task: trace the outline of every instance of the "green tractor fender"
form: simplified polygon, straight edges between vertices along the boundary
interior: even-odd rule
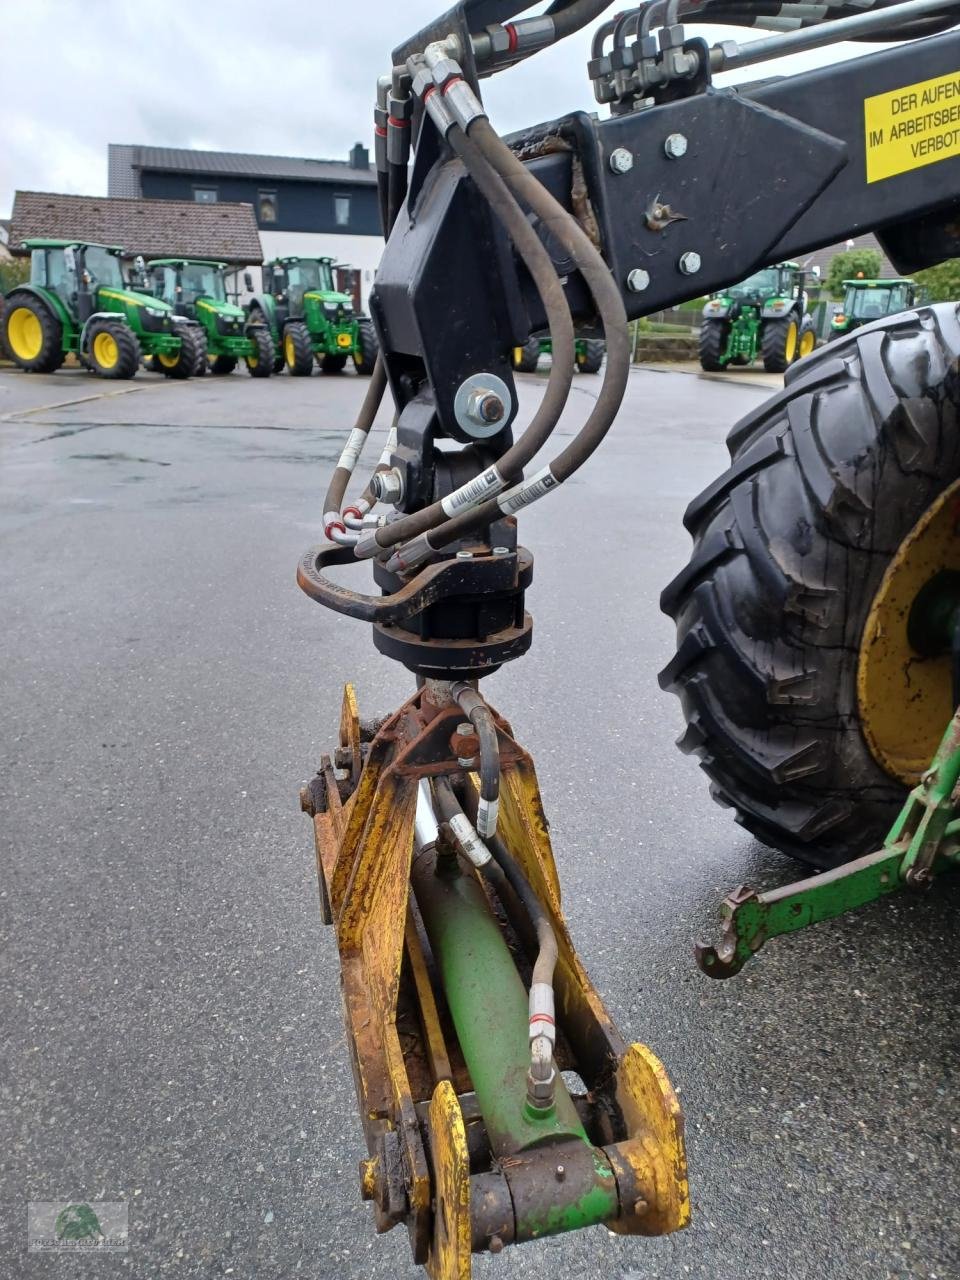
[[[774,319],[785,319],[792,316],[799,322],[802,317],[801,312],[801,305],[799,299],[792,299],[781,296],[773,296],[764,301],[760,310],[761,319],[765,320]]]
[[[32,294],[45,304],[54,314],[62,326],[65,335],[76,329],[76,323],[62,299],[54,292],[30,283],[17,284],[12,292]]]
[[[713,320],[724,319],[728,317],[730,313],[732,305],[731,299],[726,297],[718,297],[707,301],[703,308],[702,314],[703,320]]]
[[[115,323],[119,321],[132,329],[125,312],[111,311],[95,311],[84,322],[80,330],[78,344],[79,353],[86,354],[88,349],[88,339],[89,331],[94,322],[102,320],[108,320]]]

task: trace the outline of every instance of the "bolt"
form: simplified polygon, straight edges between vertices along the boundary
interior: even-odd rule
[[[491,1235],[488,1245],[489,1252],[493,1254],[498,1254],[502,1251],[504,1246],[503,1241],[498,1235]]]
[[[456,558],[465,560],[473,558],[473,552],[466,550],[461,550],[456,553]]]
[[[300,789],[299,796],[301,811],[311,817],[315,817],[315,810],[312,793],[309,787],[304,787]]]
[[[337,746],[334,751],[334,764],[337,768],[348,769],[352,767],[353,761],[353,750],[349,747]]]
[[[510,553],[510,549],[507,547],[501,546],[497,546],[492,548],[492,555],[505,555]]]
[[[478,388],[470,393],[467,403],[466,413],[470,420],[480,425],[487,425],[498,422],[504,417],[505,407],[501,398],[493,390]]]
[[[395,468],[390,468],[381,471],[375,472],[371,480],[371,487],[376,497],[381,501],[387,503],[396,503],[403,497],[403,478],[400,472]]]
[[[681,158],[686,154],[687,148],[687,139],[683,134],[677,133],[672,133],[665,138],[664,147],[665,154],[668,158],[675,159]]]
[[[474,728],[471,722],[467,721],[468,722],[460,722],[457,726],[456,732],[462,736],[472,736],[474,732]]]
[[[647,289],[650,283],[650,275],[645,269],[639,268],[635,268],[629,272],[626,282],[628,288],[631,292],[638,293],[642,292]]]
[[[694,251],[687,251],[681,255],[678,265],[681,272],[686,275],[691,275],[695,274],[700,270],[701,264],[701,259],[699,254]]]
[[[563,1182],[565,1177],[565,1167],[561,1164],[556,1166],[555,1174],[557,1182]]]
[[[623,147],[619,147],[613,150],[609,158],[609,166],[612,172],[616,174],[624,174],[630,171],[633,166],[633,155]]]

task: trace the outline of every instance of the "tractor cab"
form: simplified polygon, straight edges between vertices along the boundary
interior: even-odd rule
[[[31,250],[31,284],[49,290],[58,296],[70,314],[83,323],[99,308],[98,293],[103,288],[127,292],[122,269],[120,248],[59,240],[29,240],[23,246]]]
[[[168,302],[178,314],[197,319],[197,306],[201,301],[216,307],[220,304],[228,306],[224,280],[225,263],[202,260],[172,259],[154,259],[147,264],[149,288],[154,295]]]
[[[333,259],[328,257],[312,258],[285,257],[264,265],[263,270],[264,291],[273,295],[278,307],[284,311],[287,318],[298,318],[304,315],[305,294],[319,294],[322,301],[332,301],[347,314],[352,314],[352,302],[348,295],[337,292],[333,275]]]
[[[831,336],[841,336],[863,325],[910,308],[923,300],[923,292],[913,280],[904,278],[882,279],[857,278],[844,281],[844,301],[831,320]]]

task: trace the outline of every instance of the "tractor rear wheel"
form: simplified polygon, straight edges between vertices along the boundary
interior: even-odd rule
[[[784,390],[737,424],[728,437],[731,468],[689,505],[684,519],[695,543],[689,564],[664,591],[660,605],[677,623],[678,653],[660,675],[661,686],[678,694],[687,724],[680,749],[698,755],[718,801],[735,809],[738,821],[759,839],[815,867],[831,867],[879,848],[910,787],[926,769],[953,711],[949,645],[923,652],[917,629],[918,610],[933,590],[949,597],[960,581],[960,540],[954,536],[960,503],[960,308],[952,302],[884,319],[819,350],[789,372]]]
[[[179,325],[176,330],[180,340],[180,347],[177,352],[170,354],[159,354],[158,359],[161,372],[170,379],[183,380],[193,376],[200,359],[206,360],[206,341],[200,337],[198,327],[190,325]]]
[[[324,355],[319,361],[322,371],[327,374],[338,374],[342,372],[346,364],[347,357],[339,355]]]
[[[19,367],[30,372],[53,372],[63,364],[65,356],[62,346],[62,325],[58,318],[39,297],[24,291],[12,293],[5,301],[3,309],[3,337],[12,358]]]
[[[698,353],[701,366],[705,371],[715,372],[723,370],[724,366],[721,362],[721,357],[727,347],[729,323],[722,319],[704,320],[701,324],[698,342]]]
[[[803,318],[801,325],[799,339],[798,358],[803,358],[811,354],[816,349],[816,330],[812,318],[808,315]]]
[[[797,357],[799,346],[799,327],[796,315],[792,314],[782,319],[763,320],[761,330],[761,350],[764,368],[768,372],[785,372]]]
[[[98,376],[109,379],[129,379],[135,376],[141,361],[141,349],[137,337],[127,325],[118,321],[100,320],[91,322],[87,337],[86,357],[88,366]]]
[[[379,343],[375,329],[370,319],[360,319],[358,323],[358,349],[354,354],[354,363],[357,373],[366,376],[371,376],[379,351]]]
[[[513,366],[516,371],[523,372],[536,372],[540,354],[540,340],[532,336],[520,347],[514,348],[513,361]]]
[[[294,321],[286,325],[283,334],[283,354],[287,370],[293,376],[311,376],[313,365],[312,345],[309,332],[305,324],[299,321]]]
[[[600,372],[606,348],[604,340],[589,339],[581,341],[582,351],[576,355],[576,367],[581,373],[594,374]]]
[[[211,374],[215,376],[223,376],[231,374],[237,366],[237,360],[234,356],[218,355],[208,360],[208,369]]]
[[[249,376],[261,378],[268,377],[274,372],[275,358],[275,350],[273,340],[269,329],[262,324],[248,329],[247,335],[252,341],[257,349],[255,354],[244,357]]]

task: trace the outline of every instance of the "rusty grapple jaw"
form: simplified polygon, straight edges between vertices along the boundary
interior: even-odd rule
[[[483,781],[462,706],[477,703],[445,701],[431,681],[381,725],[361,728],[352,687],[345,690],[339,745],[300,797],[313,820],[323,916],[337,931],[346,1024],[368,1154],[361,1164],[361,1194],[375,1206],[377,1230],[406,1225],[415,1259],[436,1280],[467,1280],[473,1254],[598,1223],[625,1234],[661,1235],[687,1225],[689,1208],[681,1109],[663,1067],[649,1048],[622,1040],[576,954],[560,908],[559,886],[532,760],[513,740],[509,725],[487,706],[496,737],[499,761],[499,813],[494,836],[479,837]]]

